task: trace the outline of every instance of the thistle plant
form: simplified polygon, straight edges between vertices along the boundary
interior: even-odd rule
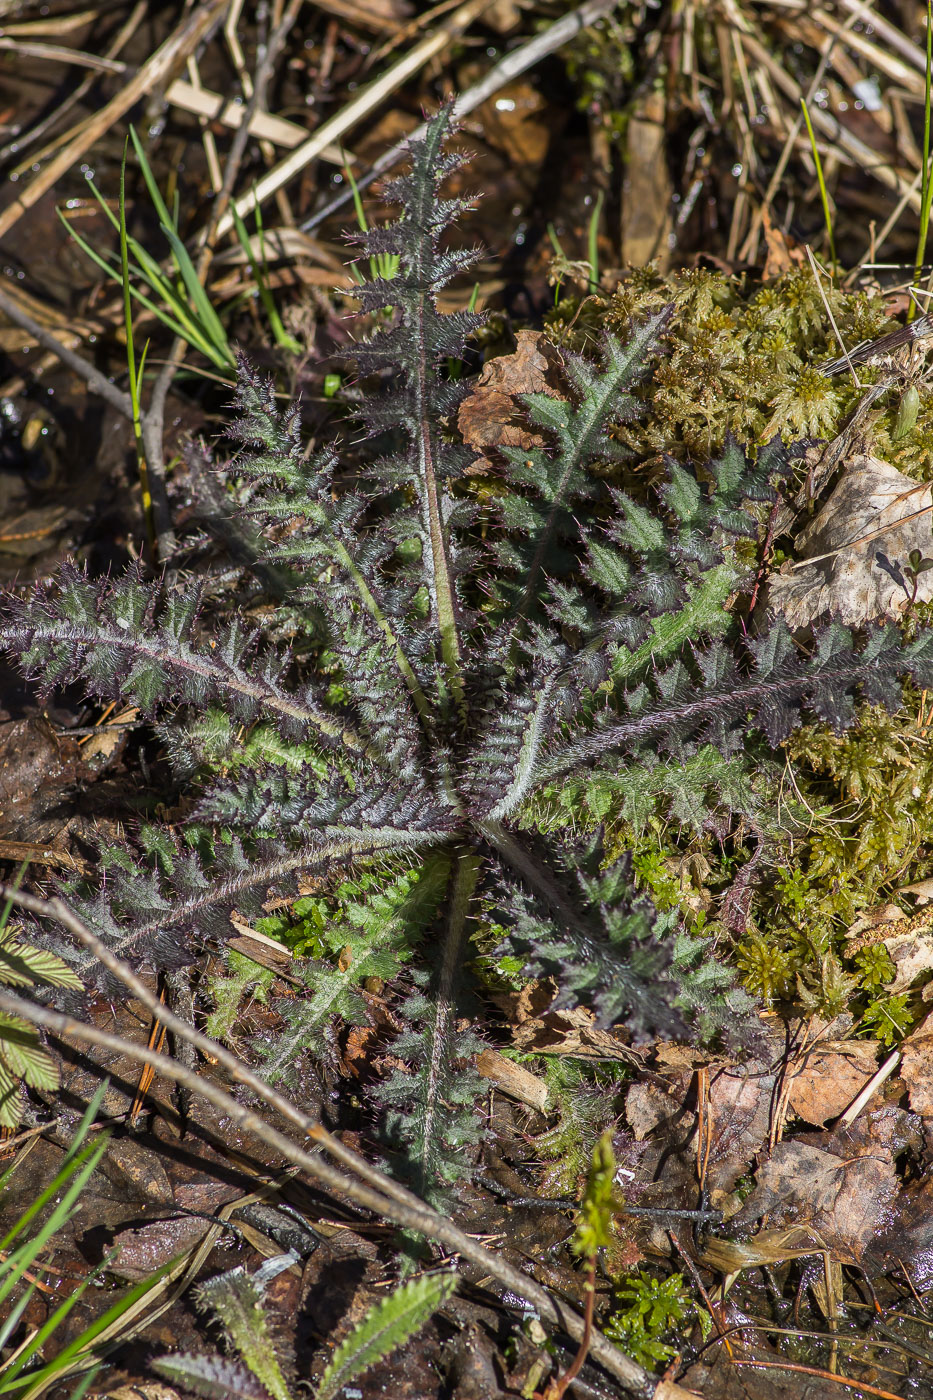
[[[213,464],[251,522],[237,546],[253,592],[217,600],[203,582],[150,579],[137,569],[103,581],[72,568],[4,610],[0,638],[44,688],[81,679],[93,695],[134,705],[155,721],[180,778],[197,792],[186,827],[144,826],[135,844],[104,851],[105,885],[74,897],[82,915],[121,956],[166,967],[194,959],[206,940],[230,934],[229,914],[258,919],[271,898],[288,901],[301,878],[317,893],[357,877],[358,899],[336,907],[318,957],[296,965],[307,991],[283,1002],[283,1025],[263,1048],[270,1076],[293,1075],[335,1017],[363,1018],[366,978],[395,979],[407,992],[396,1012],[406,1027],[390,1050],[393,1070],[377,1088],[386,1127],[420,1189],[434,1196],[464,1167],[477,1134],[473,1057],[474,931],[493,929],[531,977],[553,979],[556,1006],[586,1005],[600,1024],[625,1026],[633,1038],[706,1036],[735,1017],[739,998],[704,943],[635,894],[625,860],[605,861],[596,817],[646,787],[682,819],[702,823],[726,797],[712,786],[753,770],[807,716],[845,729],[860,698],[898,708],[903,676],[933,686],[933,636],[923,630],[907,645],[895,627],[879,627],[859,639],[832,623],[801,648],[778,621],[751,638],[736,619],[754,570],[760,519],[789,460],[777,438],[750,457],[733,440],[701,470],[669,462],[657,480],[629,472],[614,430],[640,412],[635,388],[649,377],[669,313],[660,310],[620,339],[606,334],[597,358],[564,355],[564,394],[525,396],[523,413],[544,446],[500,448],[493,491],[476,493],[467,449],[455,439],[455,410],[470,386],[449,374],[481,318],[469,312],[439,314],[436,298],[477,256],[441,241],[466,204],[438,192],[461,159],[445,149],[452,116],[444,109],[411,150],[411,170],[386,191],[401,216],[359,238],[364,258],[398,257],[397,275],[360,286],[361,311],[379,328],[358,348],[360,420],[371,447],[363,463],[304,446],[299,406],[279,411],[271,382],[240,361],[233,457]],[[105,971],[60,939],[54,946],[87,981],[106,987]]]

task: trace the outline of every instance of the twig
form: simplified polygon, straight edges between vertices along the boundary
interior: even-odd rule
[[[455,117],[462,119],[505,85],[560,48],[584,29],[610,13],[619,0],[587,0],[578,9],[563,17],[507,55],[480,80],[457,97],[454,106]],[[356,179],[357,189],[362,190],[405,156],[410,141],[419,139],[427,127],[423,124],[394,146],[373,165],[370,170]],[[348,189],[301,225],[302,230],[307,232],[316,227],[352,200],[352,190]]]
[[[414,1230],[458,1253],[535,1307],[541,1316],[579,1341],[584,1333],[584,1320],[559,1303],[523,1273],[513,1268],[407,1190],[343,1145],[318,1122],[275,1091],[229,1050],[189,1025],[162,1004],[129,967],[112,953],[62,899],[44,900],[3,885],[0,896],[36,914],[55,919],[93,953],[172,1034],[182,1038],[223,1067],[234,1081],[251,1090],[362,1181],[363,1185],[326,1164],[319,1155],[312,1156],[218,1086],[168,1057],[53,1010],[33,1005],[0,988],[0,1010],[17,1015],[56,1034],[131,1056],[213,1104],[246,1132],[254,1133],[266,1144],[331,1190],[407,1229]],[[590,1352],[628,1391],[647,1400],[655,1384],[645,1371],[597,1332],[592,1338]]]
[[[132,421],[133,411],[130,397],[119,389],[91,363],[66,346],[18,305],[16,301],[0,289],[0,309],[13,323],[29,333],[44,348],[52,353],[65,365],[85,381],[90,392],[101,395],[116,411]]]
[[[759,1369],[771,1369],[812,1376],[836,1383],[847,1388],[876,1397],[880,1400],[903,1400],[899,1396],[863,1381],[847,1378],[823,1369],[781,1361],[776,1362],[751,1359],[733,1359],[731,1365]]]

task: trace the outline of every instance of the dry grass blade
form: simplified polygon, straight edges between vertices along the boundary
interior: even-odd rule
[[[228,0],[206,0],[203,4],[188,12],[184,19],[123,89],[101,108],[79,133],[10,204],[0,215],[0,238],[8,233],[24,213],[36,203],[97,139],[123,117],[139,99],[167,80],[207,36],[220,18]]]
[[[615,9],[616,0],[585,0],[584,4],[510,52],[476,83],[456,97],[453,110],[458,122],[507,84],[562,47],[583,30]],[[360,191],[397,163],[407,151],[409,142],[421,139],[427,127],[423,124],[382,156],[356,183]],[[353,200],[352,190],[348,189],[300,226],[307,233]]]
[[[897,193],[919,213],[920,207],[920,194],[913,194],[911,176],[899,171],[845,127],[835,117],[815,107],[812,114],[813,124],[836,149],[840,158],[861,168]],[[741,43],[752,58],[766,68],[778,88],[797,105],[804,94],[800,86],[754,35],[741,33]]]
[[[95,81],[94,75],[89,73],[67,97],[27,132],[17,135],[16,139],[0,150],[0,160],[9,156],[31,146],[51,129],[60,126],[66,114],[82,101]],[[104,57],[114,60],[130,40],[144,18],[147,10],[146,0],[139,0],[107,49]],[[12,172],[19,178],[36,162],[46,158],[48,147],[25,160]],[[16,26],[7,26],[3,29],[6,34],[12,33]],[[66,30],[60,27],[56,31],[59,37]],[[69,137],[63,137],[62,142],[67,144]],[[57,16],[56,23],[62,18]],[[85,125],[81,122],[78,129]],[[82,21],[87,17],[81,16]]]
[[[282,188],[333,142],[340,140],[344,134],[378,108],[413,75],[444,50],[491,4],[493,0],[468,0],[381,77],[370,84],[340,111],[315,131],[309,139],[259,181],[254,188],[240,198],[234,206],[241,219]],[[228,211],[218,223],[216,233],[220,238],[234,227],[233,214]]]
[[[244,123],[244,104],[202,86],[197,86],[185,80],[178,79],[170,85],[166,93],[166,101],[173,106],[236,130]],[[296,122],[259,110],[248,121],[249,134],[257,139],[287,149],[294,149],[307,139],[308,131]],[[341,167],[346,163],[347,155],[335,144],[320,150],[318,158]]]

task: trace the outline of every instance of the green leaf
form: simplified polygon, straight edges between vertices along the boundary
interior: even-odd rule
[[[38,982],[53,986],[65,987],[83,991],[83,983],[70,967],[60,958],[49,951],[3,937],[0,941],[0,982],[12,985],[33,985]]]
[[[270,1394],[248,1367],[236,1359],[214,1355],[182,1353],[157,1358],[151,1363],[154,1369],[171,1381],[210,1400],[270,1400]]]
[[[263,1287],[242,1268],[238,1267],[207,1281],[198,1288],[196,1295],[201,1304],[213,1310],[220,1320],[231,1344],[260,1383],[274,1400],[291,1400],[273,1345],[267,1318],[262,1305]]]
[[[611,1131],[607,1130],[596,1143],[572,1244],[573,1253],[592,1261],[599,1249],[607,1247],[611,1241],[611,1228],[615,1210],[615,1178],[617,1166],[613,1149]]]
[[[33,1028],[18,1018],[0,1012],[0,1059],[5,1067],[31,1087],[52,1091],[58,1088],[59,1078],[57,1066],[50,1056],[40,1046],[37,1035]]]
[[[319,1384],[314,1400],[332,1400],[348,1383],[396,1350],[423,1327],[430,1317],[456,1289],[458,1277],[451,1271],[424,1275],[400,1286],[388,1297],[376,1306],[337,1348]]]

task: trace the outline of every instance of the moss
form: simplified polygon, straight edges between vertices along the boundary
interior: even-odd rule
[[[670,302],[676,309],[666,335],[668,349],[645,396],[648,411],[642,421],[621,428],[618,435],[643,458],[661,453],[701,458],[717,451],[730,431],[744,441],[763,441],[778,431],[786,440],[801,435],[824,438],[836,434],[864,392],[848,374],[827,378],[818,371],[820,363],[838,357],[840,348],[820,293],[809,270],[796,270],[765,286],[709,268],[685,269],[663,277],[650,268],[631,270],[611,293],[583,299],[564,299],[545,317],[547,332],[556,343],[578,350],[593,344],[603,326],[623,335],[629,323]],[[905,382],[880,398],[871,427],[875,453],[917,479],[929,479],[933,446],[933,402],[921,383],[917,422],[905,436],[895,441],[895,427]],[[850,348],[891,328],[880,295],[823,288],[845,346]],[[886,370],[870,366],[859,369],[862,386],[872,385]]]

